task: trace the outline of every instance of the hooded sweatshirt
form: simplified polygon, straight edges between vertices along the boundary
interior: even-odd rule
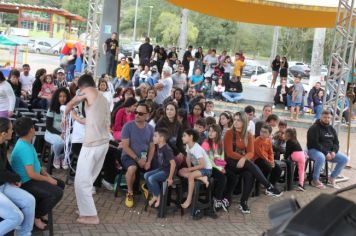
[[[336,154],[339,150],[339,142],[337,134],[334,128],[330,125],[325,125],[320,122],[320,120],[317,120],[309,129],[307,133],[307,145],[308,149],[315,149],[321,152],[325,155],[326,155],[330,152],[335,152]]]

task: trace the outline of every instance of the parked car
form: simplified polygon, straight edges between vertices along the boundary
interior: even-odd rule
[[[48,42],[43,41],[29,40],[28,44],[29,50],[29,51],[39,53],[44,53],[57,55],[59,54],[61,50],[61,46],[60,44],[52,45]]]
[[[247,77],[251,77],[251,76],[256,74],[257,71],[257,75],[262,74],[266,72],[262,67],[258,65],[256,66],[250,65],[246,65],[243,69],[242,76]]]
[[[327,67],[323,65],[321,68],[321,75],[325,77],[327,76],[328,72],[328,68]]]
[[[265,87],[269,88],[271,87],[272,77],[272,72],[268,72],[258,75],[253,75],[250,80],[249,84],[250,86],[259,87]],[[293,82],[293,77],[290,75],[288,75],[287,82],[287,86],[289,87],[293,85],[294,81]],[[311,90],[310,89],[308,84],[303,82],[309,82],[307,81],[302,81],[304,89],[307,91]],[[276,85],[277,87],[280,83],[280,78],[278,75]]]
[[[296,65],[289,67],[289,74],[290,72],[293,76],[297,76],[299,75],[303,78],[309,78],[310,76],[310,67],[307,65]]]

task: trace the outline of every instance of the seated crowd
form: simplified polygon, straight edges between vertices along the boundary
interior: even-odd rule
[[[266,105],[263,109],[261,117],[255,117],[255,107],[247,106],[244,110],[235,112],[225,111],[218,115],[214,108],[213,98],[236,102],[242,99],[242,86],[240,80],[240,74],[243,63],[243,54],[239,54],[240,66],[233,72],[230,67],[232,59],[226,58],[221,61],[231,75],[226,75],[214,80],[216,64],[215,60],[216,52],[212,50],[209,57],[203,60],[202,65],[206,65],[204,77],[201,73],[202,67],[195,68],[193,76],[188,78],[184,64],[164,65],[158,68],[162,76],[157,71],[156,65],[144,65],[130,75],[129,63],[123,58],[117,68],[117,77],[112,79],[104,74],[97,83],[98,89],[105,97],[111,109],[111,140],[113,145],[106,154],[102,172],[97,179],[92,180],[94,194],[96,186],[102,185],[109,190],[113,190],[117,171],[125,171],[127,190],[125,205],[131,209],[135,204],[135,194],[141,191],[148,200],[150,194],[149,206],[156,207],[160,205],[161,184],[166,180],[169,187],[179,176],[187,186],[187,194],[180,207],[187,208],[192,204],[195,182],[200,181],[208,188],[214,178],[212,206],[217,210],[227,210],[233,202],[233,195],[240,187],[241,195],[238,208],[245,214],[251,213],[248,202],[256,182],[263,186],[267,195],[278,197],[283,195],[278,186],[282,173],[280,159],[296,161],[298,168],[298,190],[305,191],[304,183],[306,155],[298,140],[296,130],[292,128],[287,128],[287,123],[274,114],[272,106]],[[28,78],[29,66],[24,65],[22,74],[16,70],[12,71],[7,81],[0,71],[0,89],[6,91],[6,96],[0,98],[0,215],[0,236],[16,228],[20,235],[30,235],[34,224],[38,229],[45,229],[50,212],[63,197],[64,182],[53,177],[42,167],[32,140],[36,135],[33,120],[27,117],[17,118],[13,125],[10,120],[16,108],[23,107],[39,108],[47,110],[44,140],[52,146],[54,156],[53,167],[67,169],[69,164],[64,156],[64,146],[68,138],[72,143],[72,157],[78,156],[82,147],[86,120],[84,104],[80,103],[71,113],[72,125],[69,138],[62,124],[61,106],[66,105],[74,95],[79,94],[78,85],[79,76],[75,74],[73,80],[68,86],[63,69],[58,69],[51,75],[44,69],[38,69],[35,78]],[[335,181],[349,159],[339,151],[339,139],[334,129],[330,124],[331,112],[316,109],[319,116],[307,133],[307,155],[315,161],[312,185],[321,189],[326,187],[319,181],[321,171],[326,161],[337,163],[329,178],[329,184],[335,188],[339,188]],[[292,95],[292,107],[298,109],[301,94],[297,84]],[[13,127],[18,138],[8,160],[6,143],[13,139]],[[290,91],[284,86],[275,101],[285,103],[285,94]],[[22,84],[29,84],[32,79],[32,89],[21,87],[21,76],[25,76]],[[237,183],[243,180],[243,187]],[[20,84],[20,89],[13,85]]]

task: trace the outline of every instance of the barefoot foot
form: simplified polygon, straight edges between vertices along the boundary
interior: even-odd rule
[[[157,201],[157,197],[152,197],[150,201],[149,200],[149,205],[151,208],[153,204]]]
[[[160,204],[160,198],[158,197],[156,202],[154,206],[156,208],[158,208]]]
[[[76,221],[81,224],[96,225],[98,225],[100,222],[98,217],[96,216],[82,216],[80,217],[79,217]]]
[[[186,200],[182,205],[181,203],[181,207],[184,209],[188,208],[190,206],[191,202],[191,201]]]
[[[34,223],[37,228],[41,230],[44,230],[47,225],[43,222],[42,221],[40,218],[35,218]]]

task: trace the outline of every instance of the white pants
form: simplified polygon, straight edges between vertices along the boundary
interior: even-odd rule
[[[77,164],[75,179],[74,183],[76,198],[80,216],[96,216],[97,213],[93,197],[92,196],[92,190],[93,184],[95,180],[99,174],[102,168],[105,158],[107,152],[109,147],[109,143],[98,146],[92,147],[86,147],[84,145],[81,149]]]

